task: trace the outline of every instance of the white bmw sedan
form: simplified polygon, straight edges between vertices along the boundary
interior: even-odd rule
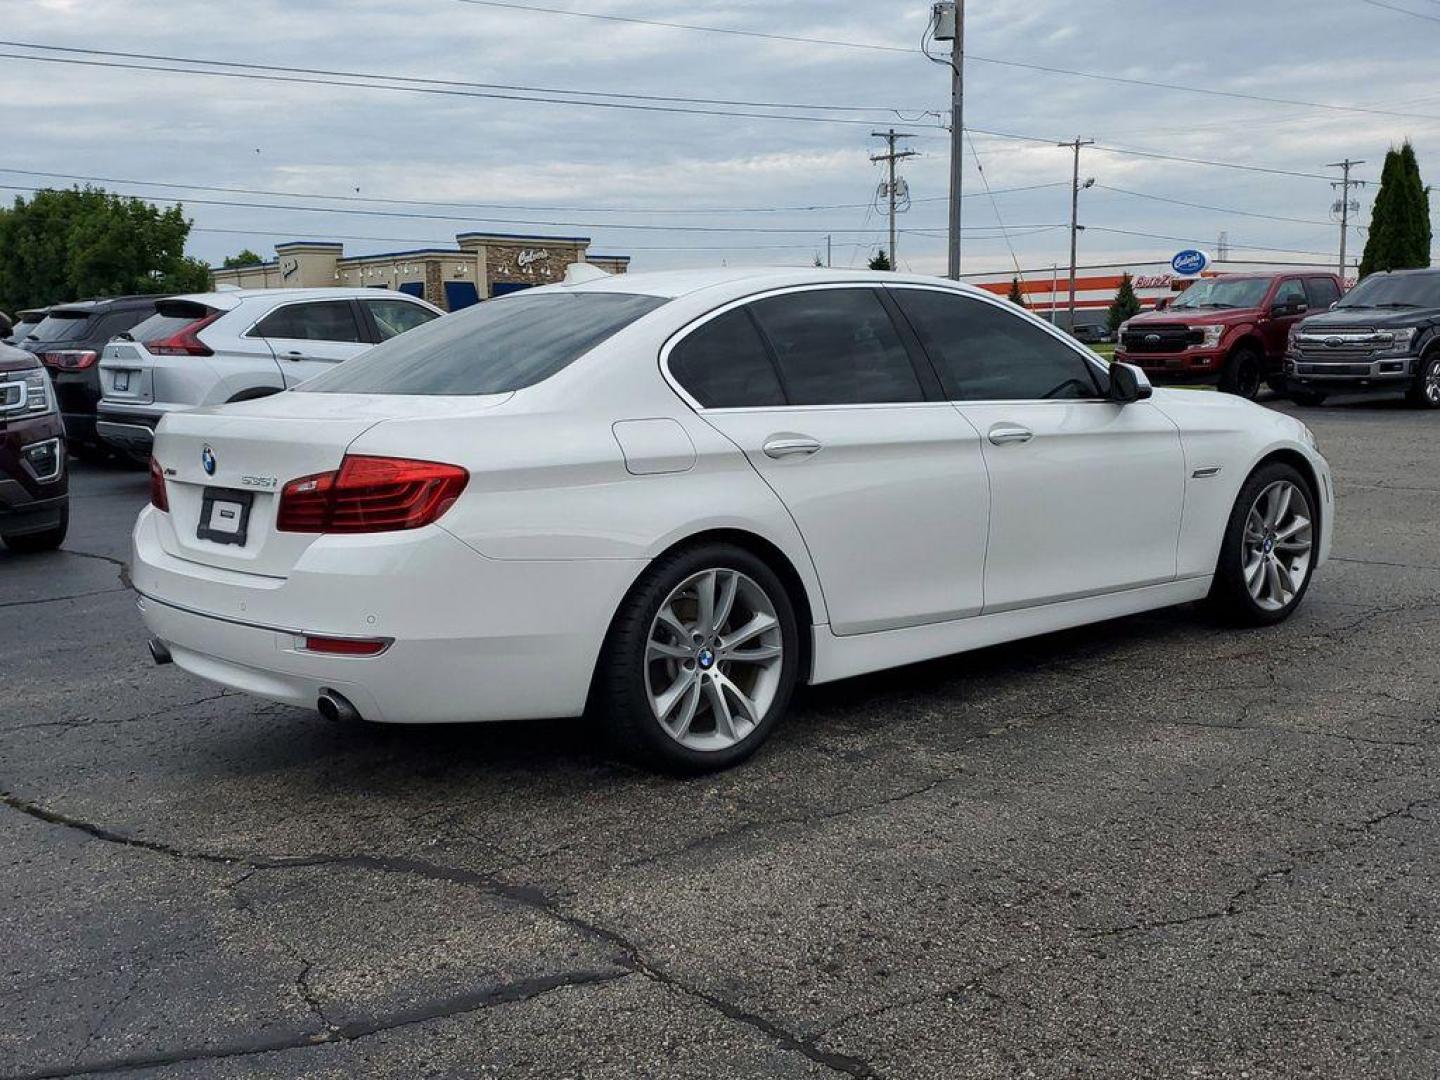
[[[1056,329],[978,289],[922,276],[788,269],[636,274],[533,289],[426,324],[294,389],[256,401],[166,416],[155,439],[151,501],[134,528],[133,578],[156,657],[230,688],[342,717],[405,724],[594,715],[626,751],[664,769],[699,772],[743,760],[775,729],[798,682],[817,683],[1210,596],[1247,624],[1275,623],[1293,613],[1329,549],[1334,505],[1330,471],[1303,423],[1227,394],[1151,389],[1138,369],[1104,363]]]

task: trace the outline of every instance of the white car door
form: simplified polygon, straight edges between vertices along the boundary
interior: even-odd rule
[[[852,286],[790,290],[725,309],[690,331],[665,353],[670,375],[710,423],[737,444],[790,511],[812,555],[835,634],[854,634],[979,614],[987,523],[988,488],[978,435],[940,395],[933,374],[902,337],[878,289]]]
[[[371,347],[353,302],[343,299],[311,300],[282,304],[261,319],[245,336],[265,339],[279,364],[286,386],[290,387],[331,369],[335,365]]]
[[[984,579],[985,612],[1011,610],[1174,580],[1185,484],[1184,458],[1177,427],[1148,400],[1122,404],[1107,400],[1107,375],[1079,347],[1048,327],[1038,325],[1002,304],[941,289],[893,287],[891,293],[926,347],[948,395],[981,437],[991,488],[989,539]]]

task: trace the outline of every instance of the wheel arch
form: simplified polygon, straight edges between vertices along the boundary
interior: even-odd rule
[[[1241,348],[1249,348],[1258,353],[1263,367],[1266,358],[1264,344],[1253,327],[1247,327],[1240,334],[1228,347],[1225,355],[1227,363]]]
[[[1276,462],[1287,464],[1297,469],[1305,480],[1309,489],[1316,527],[1315,534],[1318,538],[1324,526],[1324,504],[1321,479],[1311,460],[1300,451],[1289,447],[1279,447],[1270,450],[1258,459],[1246,474],[1245,481],[1262,467]]]

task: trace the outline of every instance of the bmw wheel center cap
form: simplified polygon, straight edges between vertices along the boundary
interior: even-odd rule
[[[700,649],[700,651],[697,656],[697,661],[700,668],[706,670],[710,669],[714,664],[715,660],[715,656],[712,650],[708,648]]]

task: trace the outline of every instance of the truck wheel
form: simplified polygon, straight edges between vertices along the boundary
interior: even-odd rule
[[[1227,360],[1219,381],[1219,389],[1223,392],[1233,394],[1251,400],[1256,399],[1261,383],[1261,357],[1256,350],[1248,346],[1242,346],[1234,351]]]
[[[1415,378],[1407,396],[1411,404],[1421,408],[1440,409],[1440,352],[1422,361],[1421,369]]]
[[[1292,390],[1287,393],[1290,400],[1300,405],[1310,407],[1319,407],[1325,400],[1327,395],[1321,392],[1298,390]]]
[[[6,547],[19,554],[27,554],[57,549],[65,539],[68,528],[68,507],[62,510],[60,522],[52,528],[39,532],[0,536]]]

